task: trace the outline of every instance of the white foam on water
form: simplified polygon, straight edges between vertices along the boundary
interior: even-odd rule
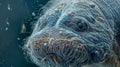
[[[36,15],[33,11],[32,14],[33,16],[37,16]]]
[[[5,29],[7,32],[8,28],[8,27],[6,27]]]
[[[9,25],[11,24],[7,21],[6,24]]]
[[[12,11],[11,5],[9,4],[8,3],[7,9],[11,11]]]

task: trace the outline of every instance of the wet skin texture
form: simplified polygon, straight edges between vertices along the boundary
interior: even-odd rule
[[[68,1],[70,0],[63,1],[65,0],[61,0],[61,2],[56,5],[53,6],[55,7],[50,7],[38,20],[34,29],[31,35],[28,40],[27,45],[26,43],[25,47],[33,62],[37,64],[38,66],[43,67],[82,67],[80,66],[87,67],[94,67],[92,66],[99,67],[119,67],[119,58],[118,60],[119,54],[119,49],[115,51],[114,49],[116,49],[120,46],[118,45],[115,39],[116,34],[119,29],[116,24],[119,24],[120,20],[120,12],[120,1],[118,0],[105,0],[107,1],[102,0],[98,1],[100,0],[75,0]]]

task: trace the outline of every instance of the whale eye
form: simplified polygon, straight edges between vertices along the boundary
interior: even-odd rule
[[[79,23],[76,25],[80,28],[78,29],[83,29],[84,27],[84,23]]]
[[[87,23],[85,21],[81,20],[82,21],[77,21],[76,26],[78,27],[74,30],[78,31],[82,31],[82,32],[87,30]]]
[[[65,25],[67,28],[72,29],[75,31],[79,32],[83,32],[87,30],[88,26],[87,21],[86,21],[82,19],[76,19],[74,20],[70,20],[64,21],[63,25],[64,23],[63,27]]]

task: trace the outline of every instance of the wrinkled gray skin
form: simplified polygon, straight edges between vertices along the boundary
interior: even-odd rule
[[[87,67],[106,67],[103,65],[99,63],[101,63],[108,59],[110,57],[114,55],[113,46],[113,41],[117,31],[115,27],[117,23],[120,23],[120,0],[74,0],[66,0],[66,2],[59,4],[58,2],[58,5],[53,7],[50,7],[50,9],[46,10],[45,14],[39,18],[38,22],[37,22],[32,34],[29,38],[26,47],[31,58],[34,63],[41,67]],[[111,66],[106,66],[109,67]],[[64,0],[60,0],[62,1]]]

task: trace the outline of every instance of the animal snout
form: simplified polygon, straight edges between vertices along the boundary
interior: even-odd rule
[[[33,41],[32,45],[32,49],[37,59],[38,58],[40,60],[45,61],[49,61],[51,63],[53,62],[57,64],[61,64],[64,65],[61,63],[74,64],[76,63],[74,62],[81,61],[81,63],[85,61],[86,60],[87,60],[85,56],[86,56],[84,45],[78,40],[62,39],[56,39],[47,37],[45,38],[40,38],[35,41]],[[52,61],[49,60],[51,59]]]

